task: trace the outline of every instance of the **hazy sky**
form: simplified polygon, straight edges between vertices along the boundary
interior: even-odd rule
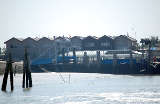
[[[61,35],[70,36],[78,35],[82,36],[91,35],[101,36],[105,34],[108,35],[114,35],[127,34],[127,32],[133,37],[137,39],[144,37],[148,37],[152,35],[156,36],[160,35],[160,0],[0,0],[0,46],[4,45],[3,42],[13,37],[23,38],[30,37],[43,37],[41,36],[51,37]]]

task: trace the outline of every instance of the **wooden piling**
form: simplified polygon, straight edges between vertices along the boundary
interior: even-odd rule
[[[100,55],[100,51],[97,51],[97,63],[100,64],[101,59]]]
[[[13,81],[13,73],[12,62],[10,65],[10,82],[11,86],[11,90],[12,92],[14,88]]]
[[[7,82],[9,71],[10,73],[10,80],[11,90],[12,92],[14,88],[13,79],[13,75],[12,62],[11,53],[9,53],[9,58],[8,56],[9,59],[7,61],[5,71],[3,80],[2,85],[1,91],[2,89],[2,91],[6,91]]]
[[[30,58],[28,56],[27,58],[28,62],[27,60],[28,64],[28,75],[29,83],[29,87],[32,87],[32,78],[31,71],[30,62]]]
[[[63,47],[62,52],[62,59],[64,65],[65,62],[65,49]]]
[[[22,88],[25,88],[25,76],[26,72],[24,66],[23,69],[23,77]],[[23,64],[24,64],[24,63],[23,62]]]
[[[73,52],[73,57],[75,58],[73,63],[76,64],[77,60],[76,59],[76,52],[74,47]]]
[[[113,56],[112,68],[113,72],[111,73],[117,73],[117,68],[116,70],[117,64],[117,54],[114,53]]]
[[[32,79],[31,72],[29,72],[29,87],[32,87]]]
[[[97,73],[100,69],[101,60],[100,51],[97,51]]]
[[[133,66],[133,58],[132,51],[130,51],[130,70],[132,70]]]
[[[25,88],[32,87],[32,80],[30,67],[30,63],[27,51],[26,47],[25,50],[25,52],[23,66],[23,79],[22,88],[24,88],[27,87]],[[25,85],[26,85],[26,86],[25,87]]]
[[[7,61],[6,66],[6,67],[3,80],[2,85],[2,89],[0,90],[5,91],[6,91],[7,82],[9,69],[9,63]]]
[[[26,88],[28,88],[28,71],[26,71]]]
[[[89,57],[87,56],[87,52],[84,52],[83,60],[83,64],[88,66],[89,64]]]

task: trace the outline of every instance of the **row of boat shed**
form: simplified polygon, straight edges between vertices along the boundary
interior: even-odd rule
[[[70,51],[74,49],[77,51],[84,50],[82,51],[89,50],[132,50],[136,49],[137,45],[137,40],[127,35],[121,35],[113,37],[104,35],[105,36],[99,37],[92,36],[82,37],[78,36],[70,37],[70,38],[62,36],[50,38],[45,37],[41,38],[33,38],[29,37],[25,39],[16,38],[14,37],[5,42],[6,46],[6,53],[11,53],[14,60],[22,60],[24,56],[24,48],[27,48],[28,51],[31,59],[34,59],[38,57],[42,57],[49,58],[54,57],[56,51],[57,53],[62,51],[62,49],[65,49],[65,51]]]

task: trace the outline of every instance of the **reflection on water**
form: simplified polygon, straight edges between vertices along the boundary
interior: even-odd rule
[[[0,91],[0,104],[55,104],[158,104],[160,101],[160,86],[159,79],[160,81],[160,76],[136,76],[120,75],[100,74],[96,74],[68,73],[34,73],[32,74],[33,80],[33,87],[29,89],[22,89],[22,74],[17,74],[14,79],[14,83],[15,87],[13,92],[10,92],[10,87],[8,82],[7,91],[8,92],[4,92]],[[2,84],[2,80],[3,76],[0,76],[0,84]]]

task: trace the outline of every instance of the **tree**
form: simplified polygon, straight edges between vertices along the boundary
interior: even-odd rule
[[[147,47],[151,42],[149,38],[142,38],[140,42],[142,45],[141,46],[142,50],[143,48],[147,48]]]
[[[1,47],[0,48],[0,54],[2,54]]]
[[[153,36],[149,38],[142,38],[140,42],[142,44],[141,47],[144,48],[145,47],[146,48],[149,44],[151,47],[155,47],[159,41],[158,36]]]
[[[154,47],[155,47],[158,42],[159,38],[158,40],[158,36],[154,37],[153,35],[150,40],[151,40],[151,46]]]
[[[1,49],[1,54],[6,54],[6,48],[5,47]]]

